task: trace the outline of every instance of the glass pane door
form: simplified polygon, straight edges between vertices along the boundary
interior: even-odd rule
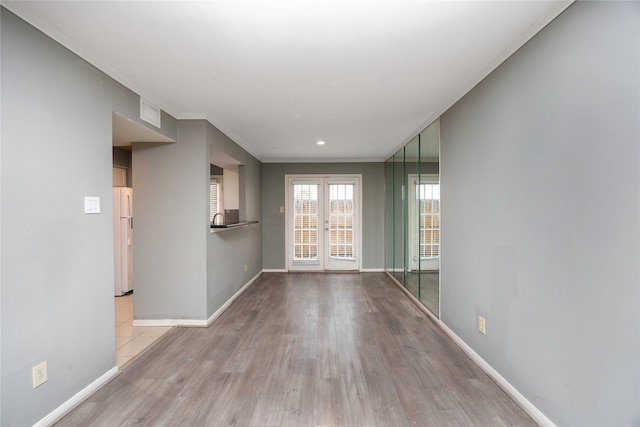
[[[333,183],[329,182],[327,185],[327,218],[326,222],[327,240],[328,245],[327,250],[327,261],[325,269],[332,270],[357,270],[356,257],[356,187],[355,183]]]
[[[318,226],[319,222],[319,184],[293,184],[293,259],[294,263],[319,264],[319,230]]]
[[[360,242],[359,223],[359,177],[339,176],[333,175],[318,177],[297,175],[287,177],[287,204],[288,208],[286,235],[287,247],[287,264],[289,270],[307,271],[324,270],[360,270],[359,249]]]

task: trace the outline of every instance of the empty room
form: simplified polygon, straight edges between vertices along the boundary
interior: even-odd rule
[[[163,426],[640,426],[640,1],[357,1],[334,2],[210,1],[1,1],[0,18],[0,426]]]

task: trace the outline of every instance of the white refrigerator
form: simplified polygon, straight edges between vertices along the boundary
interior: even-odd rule
[[[113,194],[114,234],[115,288],[115,296],[121,296],[133,290],[132,255],[133,247],[133,217],[132,194],[132,188],[124,187],[113,187]]]

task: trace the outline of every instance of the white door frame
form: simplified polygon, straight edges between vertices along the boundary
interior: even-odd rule
[[[345,271],[361,271],[362,265],[362,174],[285,174],[285,254],[287,271],[339,271],[337,270],[330,270],[331,266],[327,259],[328,247],[326,235],[325,219],[328,209],[324,201],[328,197],[325,193],[328,184],[343,183],[355,183],[355,218],[356,222],[355,231],[355,260],[353,269],[349,268]],[[317,262],[300,262],[293,264],[293,231],[292,216],[293,212],[292,193],[294,184],[309,183],[320,184],[318,195],[320,201],[318,246],[319,258]]]

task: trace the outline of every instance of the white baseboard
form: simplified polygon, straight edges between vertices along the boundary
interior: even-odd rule
[[[252,278],[213,314],[207,319],[134,319],[131,326],[153,327],[164,326],[174,327],[172,326],[189,327],[207,327],[229,307],[262,273],[262,270]]]
[[[465,354],[466,354],[509,395],[520,405],[522,409],[540,425],[544,427],[555,427],[555,424],[536,407],[479,355],[444,323],[429,310],[412,294],[387,271],[388,277],[402,290],[408,295],[410,299],[444,331]]]
[[[385,269],[381,268],[364,268],[360,269],[360,272],[366,273],[371,272],[385,272]]]
[[[547,417],[514,387],[468,345],[441,321],[437,321],[440,327],[480,368],[497,382],[499,386],[517,402],[522,408],[526,412],[540,425],[544,427],[555,427],[555,424]]]
[[[226,311],[229,307],[241,294],[261,276],[264,270],[259,272],[251,279],[241,288],[224,304],[215,312],[208,318],[206,325],[207,327],[211,325],[220,315]]]
[[[162,327],[160,326],[169,327],[177,326],[188,327],[207,327],[207,321],[203,319],[138,319],[134,319],[131,326],[138,327]]]
[[[118,367],[115,366],[98,378],[46,416],[36,423],[33,427],[44,427],[51,426],[62,418],[93,393],[118,374]]]
[[[118,367],[116,366],[94,381],[82,390],[35,424],[34,427],[45,427],[53,425],[72,410],[89,396],[118,374]],[[227,309],[262,273],[261,270],[239,290],[221,307],[211,316],[207,320],[187,319],[142,319],[133,321],[133,326],[178,326],[201,327],[207,327]]]

